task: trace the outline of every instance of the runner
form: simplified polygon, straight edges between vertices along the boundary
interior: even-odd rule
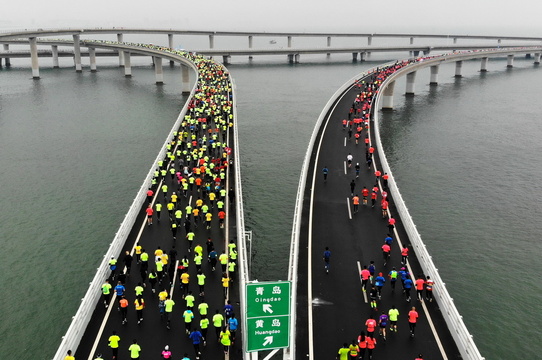
[[[348,356],[350,352],[350,351],[349,347],[347,343],[344,343],[342,347],[338,351],[337,359],[340,360],[348,360]]]
[[[363,205],[367,205],[367,199],[369,194],[369,190],[364,186],[361,192],[363,197]]]
[[[356,340],[354,338],[351,343],[349,347],[350,353],[350,358],[354,360],[357,360],[359,355],[359,352],[360,348]]]
[[[355,213],[357,213],[359,208],[359,197],[356,195],[354,195],[352,199],[353,205],[354,214]]]
[[[407,264],[409,248],[408,245],[405,245],[402,250],[401,253],[402,258],[401,263],[401,264],[406,266]]]
[[[354,192],[356,185],[356,184],[355,180],[352,180],[350,184],[351,196],[354,196]]]
[[[169,295],[166,298],[165,302],[164,300],[164,309],[166,317],[166,327],[169,331],[170,328],[171,320],[171,315],[173,311],[173,308],[175,304],[174,300],[171,299]]]
[[[351,153],[350,152],[347,156],[347,160],[348,168],[351,168],[353,157]]]
[[[166,345],[164,349],[161,353],[162,358],[167,359],[168,359],[172,358],[172,354],[170,350],[168,345]]]
[[[327,248],[326,246],[324,253],[323,252],[324,268],[327,274],[328,272],[329,274],[330,265],[330,261],[331,253],[328,246]]]
[[[203,340],[203,336],[201,332],[200,332],[198,328],[196,328],[190,333],[189,337],[192,341],[193,346],[195,351],[196,357],[197,358],[201,355],[200,346],[200,344]]]
[[[397,272],[395,267],[393,267],[391,271],[388,273],[388,277],[390,280],[390,286],[393,293],[394,291],[398,276],[398,272]]]
[[[215,331],[217,338],[218,342],[220,339],[220,331],[223,325],[224,319],[223,315],[219,313],[221,312],[217,309],[215,312],[215,313],[212,318],[213,325],[215,329]]]
[[[360,354],[360,359],[363,360],[364,358],[365,352],[367,347],[367,343],[365,333],[363,330],[358,337],[357,341],[359,346]]]
[[[327,181],[327,177],[329,172],[329,168],[328,170],[327,166],[323,166],[325,167],[322,170],[323,175],[324,179],[324,182]]]
[[[183,316],[185,324],[185,331],[187,335],[190,335],[191,331],[191,326],[194,315],[191,309],[189,308],[184,311],[182,316]]]
[[[375,350],[376,344],[377,342],[375,338],[371,336],[367,336],[366,339],[367,343],[368,359],[372,359],[372,355],[374,348]]]
[[[137,340],[135,339],[134,339],[132,344],[129,348],[131,359],[139,359],[141,350],[141,347],[137,344]]]
[[[389,259],[390,259],[391,255],[391,246],[386,243],[384,243],[381,248],[382,248],[382,251],[384,263],[383,265],[386,266]]]
[[[432,302],[433,300],[433,290],[434,282],[431,278],[430,280],[430,276],[427,276],[426,285],[426,300],[429,300],[427,301]]]
[[[149,204],[146,210],[147,218],[147,222],[149,226],[152,225],[152,218],[154,210],[153,211],[152,204]]]
[[[136,298],[136,300],[134,302],[136,313],[138,321],[138,326],[143,320],[143,310],[145,306],[145,302],[142,295],[138,295]]]
[[[372,337],[374,336],[374,332],[376,328],[377,324],[376,320],[374,318],[372,314],[369,319],[367,319],[365,324],[366,326],[367,336]]]
[[[418,301],[423,301],[423,294],[425,282],[424,276],[423,275],[419,275],[415,282],[417,297]]]
[[[127,312],[129,304],[128,300],[124,297],[126,296],[122,296],[119,302],[119,304],[121,315],[122,321],[122,325],[125,325],[127,322]]]
[[[415,307],[412,307],[408,314],[409,325],[411,337],[414,337],[415,333],[415,329],[418,317],[419,316],[417,311]]]
[[[108,342],[108,346],[111,348],[112,352],[112,357],[113,359],[117,359],[118,355],[119,344],[120,340],[121,340],[116,331],[112,331],[112,335],[109,337]]]
[[[109,282],[109,280],[106,280],[104,284],[102,286],[102,297],[105,308],[108,308],[110,299],[111,297],[111,290],[112,286]]]
[[[236,317],[235,318],[235,313],[232,312],[231,315],[227,321],[228,327],[231,333],[232,346],[234,344],[236,337],[236,333],[238,326],[238,321]]]
[[[65,356],[64,360],[75,360],[75,358],[76,357],[72,356],[72,351],[70,350],[67,351],[67,356]]]
[[[384,341],[386,341],[386,328],[389,320],[389,316],[383,311],[380,316],[379,319],[378,326],[379,324],[379,335],[383,337]]]
[[[381,292],[386,280],[385,279],[381,271],[375,279],[375,285],[377,290],[377,294],[379,301],[381,298]]]
[[[403,285],[404,287],[404,292],[406,297],[406,301],[408,302],[412,301],[411,300],[410,292],[413,285],[413,281],[411,280],[410,275],[407,275]]]
[[[355,167],[356,179],[359,178],[360,168],[360,167],[359,163],[356,163]],[[357,140],[356,138],[356,142],[357,144]]]
[[[388,310],[388,314],[390,322],[390,331],[395,332],[397,332],[397,324],[399,313],[399,312],[394,305],[393,305],[389,311]]]
[[[368,282],[369,282],[370,277],[370,273],[366,265],[364,265],[362,270],[361,270],[360,274],[362,281],[362,291],[365,292],[366,292]]]
[[[222,330],[219,335],[219,338],[221,343],[224,347],[224,353],[227,354],[228,354],[229,350],[229,348],[231,345],[231,334],[229,330],[228,330],[226,326],[225,325],[222,329]]]

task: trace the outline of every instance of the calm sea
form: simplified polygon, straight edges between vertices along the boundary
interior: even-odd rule
[[[0,353],[23,359],[51,359],[99,263],[185,100],[180,94],[180,69],[165,67],[166,85],[156,86],[149,60],[137,59],[132,78],[125,78],[119,67],[98,64],[100,72],[76,74],[72,68],[54,69],[41,68],[41,80],[33,81],[25,62],[0,71],[0,197],[3,203],[0,212],[0,272],[4,274],[0,326]],[[396,84],[396,111],[384,115],[383,133],[385,145],[396,179],[420,232],[483,355],[488,359],[515,358],[536,359],[542,351],[542,344],[532,340],[540,338],[540,260],[540,194],[542,167],[540,152],[542,104],[538,101],[542,72],[528,60],[516,59],[516,68],[507,71],[504,60],[490,60],[489,74],[478,73],[479,62],[465,62],[462,80],[453,78],[453,65],[441,67],[440,86],[430,89],[428,72],[417,75],[417,96],[406,99],[401,94],[404,84]],[[339,86],[356,74],[387,59],[374,55],[369,63],[350,63],[347,55],[302,56],[302,64],[288,65],[283,58],[256,59],[235,58],[229,68],[236,80],[246,224],[254,236],[252,277],[262,280],[285,279],[292,220],[300,169],[311,133],[322,108]]]

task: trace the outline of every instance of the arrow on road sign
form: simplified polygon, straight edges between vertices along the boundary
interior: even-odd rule
[[[265,346],[269,344],[273,343],[273,336],[268,336],[264,338],[265,340],[263,344],[263,346]]]
[[[269,304],[264,304],[263,307],[263,312],[266,312],[273,313],[272,306]]]

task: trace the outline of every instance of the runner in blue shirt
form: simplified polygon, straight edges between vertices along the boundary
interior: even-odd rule
[[[411,279],[410,280],[410,275],[407,275],[407,277],[404,282],[404,292],[406,297],[406,301],[409,302],[411,301],[410,293],[413,283]]]
[[[331,253],[328,247],[326,247],[324,252],[323,254],[324,266],[327,274],[328,272],[329,274],[330,263],[330,259]]]
[[[117,297],[119,297],[119,298],[123,296],[125,291],[125,288],[119,280],[118,283],[115,287],[114,289],[116,293]]]
[[[238,327],[238,321],[235,317],[235,315],[233,312],[231,316],[227,321],[230,332],[231,333],[232,345],[235,340],[236,331]]]
[[[199,358],[199,356],[201,353],[199,346],[203,338],[202,334],[201,333],[198,328],[194,328],[196,329],[190,333],[189,337],[192,341],[196,354],[196,358]]]
[[[381,272],[380,272],[376,278],[375,279],[375,285],[377,289],[377,292],[379,300],[381,299],[381,295],[382,287],[383,287],[386,280]]]

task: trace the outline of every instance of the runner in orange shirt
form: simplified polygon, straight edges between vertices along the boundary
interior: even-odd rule
[[[358,212],[359,204],[359,197],[356,195],[354,195],[352,199],[353,205],[353,209],[355,214],[356,213]]]
[[[409,324],[410,331],[411,335],[411,337],[414,337],[415,329],[418,317],[419,317],[418,312],[417,312],[415,307],[412,307],[408,314]]]
[[[152,218],[154,210],[153,209],[151,204],[149,204],[146,210],[145,209],[147,216],[147,221],[148,225],[152,225]]]

